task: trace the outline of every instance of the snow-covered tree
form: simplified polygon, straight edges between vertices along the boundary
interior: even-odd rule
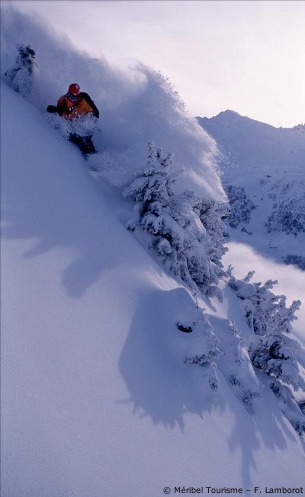
[[[228,185],[224,187],[229,200],[230,206],[230,212],[228,218],[229,224],[232,228],[236,228],[242,225],[249,224],[251,216],[251,212],[256,208],[255,205],[247,195],[246,195],[244,187],[233,185]]]
[[[300,233],[305,231],[305,199],[304,190],[302,190],[298,197],[295,196],[282,199],[277,202],[273,205],[272,212],[267,221],[266,226],[269,234],[274,231],[283,232],[287,234],[292,234],[296,237]],[[290,185],[286,185],[286,188],[290,186],[290,189],[295,188],[295,183],[291,183]]]
[[[229,250],[225,245],[227,234],[227,226],[225,221],[228,216],[228,205],[214,201],[207,202],[203,200],[196,207],[199,217],[206,231],[208,239],[207,247],[206,248],[208,257],[218,279],[226,274],[223,268],[222,259],[223,255]],[[209,288],[208,293],[209,297],[215,294],[220,297],[217,285]]]
[[[212,390],[216,390],[219,388],[219,384],[217,376],[217,369],[215,361],[221,353],[218,347],[219,341],[215,333],[215,331],[209,320],[202,309],[197,308],[195,312],[194,319],[190,321],[177,323],[177,326],[180,331],[192,334],[193,341],[189,343],[184,362],[189,365],[194,364],[200,366],[202,374]]]
[[[246,341],[241,336],[235,324],[229,320],[223,320],[222,325],[217,328],[217,337],[219,341],[219,347],[222,353],[216,362],[217,366],[230,386],[235,395],[247,406],[251,405],[254,398],[259,397],[260,393],[260,388],[259,381],[255,373],[248,353]]]
[[[301,305],[301,301],[294,301],[288,309],[286,303],[286,296],[273,294],[271,290],[278,281],[269,280],[263,285],[260,283],[251,283],[250,280],[254,275],[254,271],[248,273],[244,280],[237,280],[231,274],[229,284],[235,291],[238,297],[244,301],[244,308],[249,326],[256,335],[273,335],[277,333],[289,333],[292,331],[291,322],[298,318],[294,314]]]
[[[6,71],[5,75],[8,79],[10,86],[18,93],[25,97],[29,97],[31,94],[33,79],[33,74],[35,66],[35,52],[29,45],[19,44],[17,45],[18,55],[14,66],[7,71]]]
[[[224,225],[221,219],[220,210],[215,202],[205,202],[192,191],[186,191],[176,195],[172,186],[178,176],[170,173],[170,167],[173,160],[173,154],[163,157],[161,149],[157,149],[152,141],[148,145],[148,154],[146,167],[135,174],[135,180],[124,190],[124,196],[131,198],[135,201],[134,216],[128,224],[128,229],[142,231],[150,235],[150,244],[169,273],[181,280],[194,292],[215,293],[220,276],[224,274],[221,257],[224,252],[222,229]]]
[[[278,333],[273,335],[261,336],[253,337],[249,349],[249,354],[253,364],[257,368],[278,379],[285,384],[290,384],[296,391],[300,388],[305,389],[304,381],[300,376],[298,367],[297,356],[300,351],[300,347],[297,341],[283,334]]]
[[[269,280],[263,285],[259,283],[249,283],[254,273],[250,272],[244,280],[238,280],[231,275],[229,283],[239,298],[243,300],[243,305],[248,324],[253,333],[249,346],[249,355],[254,367],[266,374],[269,384],[272,389],[281,400],[282,405],[287,407],[282,409],[285,413],[297,431],[305,431],[305,417],[300,409],[292,392],[301,389],[305,392],[305,382],[300,373],[298,359],[301,349],[299,343],[288,335],[292,332],[291,322],[296,319],[295,313],[300,307],[301,301],[293,301],[290,307],[286,307],[286,297],[282,295],[275,295],[271,290],[277,282]]]
[[[305,258],[304,256],[289,254],[288,255],[282,258],[284,263],[288,265],[294,265],[298,267],[303,271],[305,271]]]
[[[280,407],[283,413],[289,421],[295,430],[301,435],[305,433],[305,411],[303,407],[304,402],[298,402],[293,393],[289,387],[285,385],[280,381],[271,376],[265,378],[267,383],[277,398],[279,402]]]

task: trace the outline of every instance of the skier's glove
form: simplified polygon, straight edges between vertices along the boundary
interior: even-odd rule
[[[48,113],[57,113],[57,107],[53,105],[48,105],[47,109],[46,109]]]

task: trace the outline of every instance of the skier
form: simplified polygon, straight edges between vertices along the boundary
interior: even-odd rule
[[[52,113],[56,113],[67,121],[68,125],[68,134],[69,140],[76,144],[84,155],[91,154],[96,152],[92,139],[96,126],[97,120],[99,117],[99,111],[93,101],[87,93],[80,91],[80,86],[76,83],[71,83],[67,93],[58,99],[57,106],[51,105],[47,106],[47,112]]]

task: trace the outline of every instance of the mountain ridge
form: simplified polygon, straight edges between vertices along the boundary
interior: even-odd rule
[[[225,119],[245,120],[265,126],[277,129],[292,130],[298,129],[305,130],[305,123],[299,123],[291,127],[279,126],[275,126],[264,122],[258,119],[255,119],[245,115],[242,115],[238,112],[234,110],[230,109],[225,110],[220,112],[214,116],[207,118],[209,117],[196,116],[196,118],[200,123],[213,121]]]
[[[288,263],[294,262],[299,268],[304,269],[305,265],[304,250],[305,219],[303,214],[305,206],[305,125],[301,124],[291,128],[277,128],[240,115],[232,111],[225,111],[212,118],[197,118],[199,123],[217,142],[219,149],[219,164],[223,183],[229,197],[232,212],[230,237],[248,244],[269,257]]]

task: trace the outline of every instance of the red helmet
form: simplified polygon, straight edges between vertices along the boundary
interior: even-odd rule
[[[79,95],[80,91],[80,86],[76,83],[72,83],[74,84],[70,84],[68,91],[68,93],[69,93],[76,96]]]

